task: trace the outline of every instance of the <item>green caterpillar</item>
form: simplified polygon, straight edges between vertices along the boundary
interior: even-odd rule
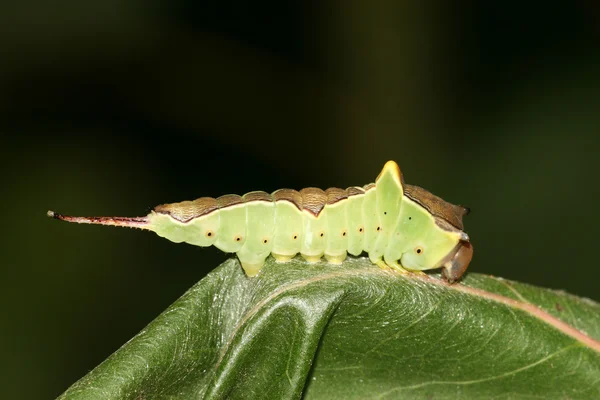
[[[374,264],[402,272],[417,272],[441,267],[443,276],[451,283],[461,278],[472,259],[473,251],[468,235],[464,232],[462,217],[470,212],[468,208],[451,204],[419,187],[405,184],[398,165],[393,161],[388,161],[374,183],[346,189],[330,188],[324,191],[316,188],[308,188],[297,191],[290,189],[280,189],[271,194],[260,191],[251,192],[244,195],[227,195],[217,198],[203,197],[195,200],[157,206],[147,216],[135,218],[115,217],[72,217],[48,211],[48,216],[72,222],[141,228],[152,231],[174,242],[185,242],[199,246],[215,246],[224,252],[236,253],[246,274],[250,276],[257,276],[270,253],[278,262],[287,262],[299,253],[309,262],[317,262],[324,256],[329,263],[340,264],[348,253],[357,256],[366,251]]]

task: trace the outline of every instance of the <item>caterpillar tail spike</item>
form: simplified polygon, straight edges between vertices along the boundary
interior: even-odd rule
[[[149,226],[147,217],[136,217],[132,218],[128,217],[79,217],[64,215],[50,210],[46,212],[48,217],[64,221],[76,223],[112,226],[127,227],[151,230],[151,227]]]
[[[372,264],[412,272],[442,268],[442,276],[451,283],[460,280],[472,260],[473,248],[463,225],[463,218],[470,210],[465,207],[451,204],[419,187],[406,184],[398,166],[394,161],[387,161],[374,183],[345,189],[331,188],[326,190],[307,188],[301,190],[281,189],[271,193],[256,191],[241,196],[231,194],[216,198],[204,197],[194,200],[156,206],[146,217],[75,217],[48,211],[49,217],[70,222],[127,227],[149,230],[176,243],[183,242],[204,247],[213,245],[225,252],[236,253],[247,276],[257,276],[270,253],[279,262],[286,262],[298,254],[309,262],[318,262],[322,257],[335,263],[345,258],[347,254],[357,256],[366,251]]]

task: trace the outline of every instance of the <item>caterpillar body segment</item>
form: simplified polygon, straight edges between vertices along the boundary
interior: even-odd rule
[[[345,260],[347,254],[348,244],[348,230],[346,218],[346,208],[348,195],[346,190],[335,188],[326,189],[327,201],[327,223],[326,230],[327,234],[326,240],[325,257],[330,263],[339,264]]]
[[[397,163],[388,161],[375,182],[361,187],[319,189],[309,188],[300,190],[280,189],[271,194],[259,191],[247,193],[243,196],[227,195],[216,198],[203,197],[195,200],[157,206],[146,217],[132,218],[108,217],[72,217],[49,212],[52,217],[73,222],[135,227],[150,230],[174,242],[184,242],[203,247],[213,245],[225,252],[236,253],[247,276],[256,276],[259,272],[270,253],[279,262],[285,262],[300,253],[308,262],[317,262],[324,256],[330,263],[339,264],[350,254],[356,256],[365,251],[373,263],[402,271],[419,271],[443,267],[443,276],[451,283],[461,278],[471,260],[473,252],[468,235],[463,230],[462,217],[468,213],[468,209],[450,204],[421,188],[405,184]]]
[[[298,210],[302,209],[302,197],[299,192],[289,189],[281,189],[274,192],[272,196],[275,203],[275,212],[277,222],[274,235],[273,246],[271,253],[278,262],[286,262],[290,260],[301,251],[304,228],[304,219],[303,214]]]
[[[345,207],[346,221],[348,233],[347,252],[354,256],[360,255],[363,251],[364,236],[363,207],[365,190],[361,187],[351,187],[347,189],[348,196]]]

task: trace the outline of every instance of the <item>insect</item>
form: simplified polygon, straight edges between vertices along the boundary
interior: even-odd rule
[[[277,262],[287,262],[299,253],[307,262],[318,262],[324,256],[329,263],[340,264],[348,254],[357,256],[366,251],[372,263],[405,273],[442,268],[442,276],[451,283],[460,279],[472,259],[473,250],[469,237],[464,231],[462,218],[470,212],[468,208],[451,204],[419,187],[405,184],[398,165],[393,161],[388,161],[374,183],[345,189],[331,188],[324,191],[317,188],[306,188],[301,190],[281,189],[270,194],[260,191],[251,192],[242,196],[229,194],[218,198],[204,197],[195,200],[156,206],[146,217],[74,217],[47,211],[50,217],[71,222],[139,228],[152,231],[174,242],[184,242],[203,247],[213,245],[225,252],[236,253],[247,276],[254,276],[259,273],[268,256],[272,255]]]

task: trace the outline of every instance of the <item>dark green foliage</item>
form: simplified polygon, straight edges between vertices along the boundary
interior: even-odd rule
[[[600,398],[600,354],[539,318],[518,309],[441,284],[433,276],[431,280],[396,275],[382,271],[364,259],[350,259],[340,267],[326,264],[310,265],[298,259],[284,265],[268,261],[258,278],[246,278],[236,260],[232,259],[220,266],[192,288],[134,338],[62,395],[64,399],[118,399],[259,398],[282,399],[305,397],[309,399],[392,398]],[[600,339],[600,305],[562,293],[476,274],[469,274],[463,284],[536,305],[596,339]]]

